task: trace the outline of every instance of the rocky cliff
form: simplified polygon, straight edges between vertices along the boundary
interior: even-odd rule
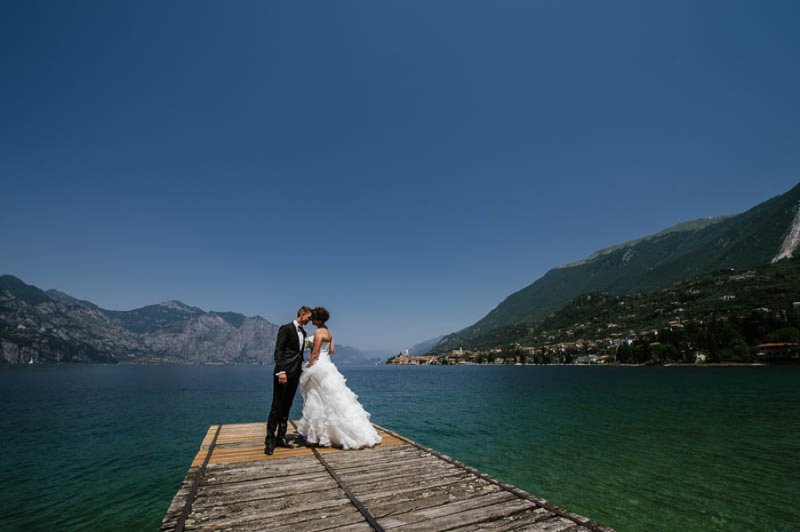
[[[54,362],[168,362],[191,363],[272,363],[277,326],[260,317],[248,317],[234,312],[208,312],[174,300],[129,311],[110,311],[55,290],[44,291],[9,275],[0,276],[0,360],[9,363]]]

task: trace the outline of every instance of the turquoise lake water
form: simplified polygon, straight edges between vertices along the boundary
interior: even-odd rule
[[[561,506],[621,530],[794,530],[800,527],[800,367],[685,368],[566,367],[562,366],[452,367],[343,366],[343,372],[374,421]],[[60,365],[50,366],[0,367],[0,424],[4,446],[0,458],[0,529],[87,529],[156,530],[209,425],[263,420],[271,391],[270,366],[142,366]],[[299,416],[299,394],[292,415]]]

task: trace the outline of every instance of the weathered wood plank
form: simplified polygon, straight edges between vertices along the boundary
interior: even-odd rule
[[[339,530],[343,527],[359,524],[364,524],[363,516],[352,507],[343,506],[335,511],[320,515],[303,514],[303,521],[289,520],[285,521],[272,519],[249,521],[235,525],[237,532],[241,530],[248,531],[261,531],[268,530],[272,532],[314,532],[330,530]]]
[[[208,497],[227,496],[250,496],[260,491],[269,490],[278,492],[286,489],[301,486],[328,485],[332,479],[325,470],[301,475],[270,477],[253,480],[243,481],[238,483],[212,484],[204,484],[197,493],[197,499]]]
[[[285,520],[302,519],[305,512],[316,512],[341,506],[352,508],[351,502],[341,490],[336,496],[323,499],[307,498],[306,502],[290,507],[281,506],[281,497],[275,497],[268,499],[251,500],[241,503],[233,503],[223,506],[216,506],[208,508],[201,508],[192,512],[192,526],[198,526],[233,527],[240,523],[264,518],[265,514],[275,519],[285,516]]]
[[[342,460],[329,461],[331,465],[342,471],[366,466],[371,464],[377,466],[402,463],[407,460],[418,459],[430,456],[409,447],[405,446],[395,446],[398,452],[385,451],[371,456],[359,457],[356,459],[344,461]],[[339,457],[343,453],[328,455],[326,458]]]
[[[293,483],[285,483],[248,490],[244,490],[233,492],[220,492],[207,494],[204,490],[200,490],[195,501],[195,508],[201,508],[215,506],[224,506],[232,504],[245,503],[250,501],[265,500],[277,498],[284,498],[290,495],[304,493],[310,495],[314,493],[334,489],[339,485],[329,477]]]
[[[250,447],[254,446],[261,445],[263,450],[263,436],[258,438],[244,439],[239,439],[234,441],[226,442],[217,442],[215,448],[222,449],[226,449],[242,447]]]
[[[371,464],[374,469],[383,469],[405,464],[413,464],[425,461],[442,463],[442,461],[435,457],[428,454],[423,454],[411,452],[387,456],[376,456],[374,460],[357,461],[331,464],[337,471],[348,472],[354,472],[360,469],[368,468]]]
[[[407,472],[400,472],[380,478],[370,478],[363,480],[351,481],[345,480],[352,491],[359,496],[366,496],[375,491],[394,490],[396,491],[412,487],[419,486],[426,482],[436,481],[459,476],[459,472],[444,468],[436,468],[436,469]]]
[[[427,457],[432,456],[427,453],[418,450],[405,444],[401,446],[396,446],[393,448],[385,448],[380,452],[371,453],[370,455],[362,456],[357,455],[350,458],[346,456],[356,454],[352,451],[331,454],[325,458],[331,465],[336,467],[337,471],[351,469],[371,464],[375,465],[397,463],[404,460]]]
[[[418,448],[404,443],[403,445],[387,446],[379,445],[371,448],[356,450],[344,451],[330,457],[334,462],[364,459],[375,456],[385,454],[390,455],[393,453],[399,453],[410,450],[421,452]]]
[[[364,466],[357,469],[341,471],[336,469],[337,473],[342,477],[353,483],[361,483],[373,480],[379,480],[404,476],[410,476],[429,472],[447,470],[452,470],[452,467],[434,458],[424,458],[391,464],[380,464],[374,469]]]
[[[220,527],[240,529],[245,527],[267,529],[273,529],[286,526],[292,527],[296,530],[304,530],[309,521],[331,519],[338,516],[355,514],[360,515],[355,508],[344,499],[344,494],[340,492],[334,495],[324,496],[320,495],[316,505],[308,510],[309,497],[299,500],[289,499],[284,506],[265,505],[248,505],[233,512],[214,514],[198,514],[199,519],[193,526],[197,528],[209,528]]]
[[[263,445],[248,447],[235,450],[215,450],[211,458],[211,464],[256,461],[268,461],[305,456],[313,457],[313,453],[310,448],[301,447],[289,449],[280,448],[275,450],[274,455],[267,455],[263,453]],[[322,454],[336,452],[340,452],[336,449],[323,448],[318,450]]]
[[[364,522],[362,523],[357,523],[352,525],[341,527],[336,528],[337,532],[372,532],[373,529],[368,523]]]
[[[308,475],[314,475],[322,472],[316,468],[314,469],[307,469],[299,471],[284,471],[266,472],[255,469],[248,471],[242,472],[238,475],[228,475],[220,477],[212,477],[206,479],[202,486],[207,487],[217,486],[222,487],[229,485],[233,487],[242,483],[273,479],[278,480],[292,478],[301,478]]]
[[[204,480],[204,484],[216,484],[237,483],[260,479],[285,477],[323,472],[324,468],[313,456],[309,458],[314,462],[296,464],[286,467],[282,461],[256,462],[244,462],[229,464],[217,464],[213,470],[210,466],[207,471],[207,475]],[[220,471],[215,468],[228,465],[245,466],[234,470]],[[277,467],[269,467],[273,465]]]
[[[244,463],[216,464],[210,463],[208,466],[208,471],[221,472],[233,471],[254,468],[269,470],[281,468],[291,468],[296,467],[301,464],[319,464],[318,460],[312,455],[306,456],[286,457],[282,460],[263,463]]]
[[[401,486],[395,486],[391,485],[381,490],[372,490],[366,489],[362,491],[353,490],[357,497],[366,503],[374,499],[389,497],[399,496],[405,493],[429,489],[433,489],[438,487],[456,483],[461,483],[474,481],[474,476],[462,472],[454,471],[453,473],[443,477],[439,477],[428,479],[423,479],[414,483],[408,483]]]
[[[396,474],[386,475],[379,480],[373,479],[368,479],[364,481],[352,481],[348,482],[348,486],[357,494],[362,494],[366,491],[378,490],[382,490],[390,488],[398,488],[415,485],[420,482],[423,481],[445,478],[460,474],[459,472],[446,468],[438,468],[434,470],[422,472],[414,472],[410,473],[401,471]]]
[[[522,500],[510,494],[510,498],[503,498],[499,493],[438,507],[413,513],[425,513],[434,516],[423,520],[415,520],[407,525],[403,524],[396,526],[385,526],[383,521],[378,521],[386,530],[401,527],[405,530],[445,531],[456,527],[461,527],[496,520],[526,510],[531,509],[534,505],[528,501]],[[477,505],[483,500],[496,496],[497,503],[486,506]],[[466,510],[453,511],[447,506],[463,505]],[[446,510],[446,514],[441,513]]]
[[[343,495],[341,491],[338,487],[334,487],[319,491],[288,494],[269,498],[257,499],[253,499],[246,501],[236,501],[221,505],[202,505],[197,508],[196,516],[206,519],[216,515],[221,516],[229,514],[231,508],[237,508],[244,509],[252,507],[257,507],[264,511],[275,512],[279,510],[298,508],[312,500],[325,501],[331,501],[341,499]]]
[[[500,484],[488,475],[429,449],[419,447],[380,429],[383,443],[373,448],[352,451],[323,447],[315,448],[332,470],[373,517],[386,529],[484,531],[533,530],[560,532],[578,530],[598,530],[597,526],[580,516],[563,512],[513,486]],[[186,523],[188,530],[286,531],[371,530],[366,520],[309,447],[278,448],[272,457],[263,454],[264,422],[222,426]],[[173,530],[185,506],[197,465],[203,462],[217,429],[215,424],[207,432],[191,467],[162,520],[162,531]]]
[[[472,524],[451,529],[447,532],[499,532],[525,530],[539,522],[556,517],[554,514],[543,508],[532,508],[493,520],[477,524]]]
[[[401,445],[387,446],[379,446],[375,448],[356,451],[343,451],[329,455],[326,459],[330,458],[329,462],[339,467],[346,467],[350,464],[357,464],[366,462],[372,460],[380,460],[385,461],[395,457],[406,455],[419,455],[424,454],[419,450],[406,444]]]
[[[398,495],[363,501],[370,513],[378,519],[391,516],[440,506],[497,492],[501,488],[484,482],[482,486],[476,486],[470,483],[458,482],[431,488],[424,488],[413,491],[409,491]]]
[[[161,530],[171,530],[175,528],[179,517],[188,499],[192,482],[195,476],[197,469],[196,467],[190,467],[176,494],[170,504],[162,521]]]
[[[457,513],[462,514],[466,511],[470,510],[487,508],[501,503],[520,500],[507,492],[499,492],[487,494],[479,497],[410,512],[395,515],[379,520],[379,523],[385,528],[392,528],[410,525],[422,521],[428,522],[435,519]]]

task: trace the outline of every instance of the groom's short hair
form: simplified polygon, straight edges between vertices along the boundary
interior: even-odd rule
[[[297,313],[297,317],[299,317],[304,314],[311,314],[313,313],[312,309],[306,306],[303,306],[298,309]]]

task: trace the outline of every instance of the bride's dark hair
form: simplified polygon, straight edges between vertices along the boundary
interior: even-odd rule
[[[312,320],[322,322],[323,324],[330,319],[330,314],[328,310],[323,307],[315,307],[312,312]]]

